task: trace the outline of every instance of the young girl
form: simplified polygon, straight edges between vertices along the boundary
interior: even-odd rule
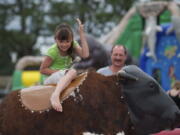
[[[83,29],[83,25],[82,25],[80,20],[78,19],[77,18],[77,22],[79,26],[79,31],[81,43],[81,47],[78,43],[78,42],[73,39],[73,33],[70,27],[66,24],[62,24],[57,27],[55,33],[55,39],[56,43],[49,48],[48,50],[45,58],[41,65],[40,70],[41,73],[50,76],[45,80],[44,84],[48,84],[52,83],[52,80],[56,80],[57,85],[55,90],[52,94],[50,100],[51,103],[53,108],[57,111],[62,112],[62,106],[60,102],[59,97],[60,94],[76,76],[77,74],[76,70],[72,66],[70,69],[70,67],[72,63],[72,56],[73,52],[78,53],[76,54],[83,58],[87,58],[89,55],[89,50],[88,46]]]

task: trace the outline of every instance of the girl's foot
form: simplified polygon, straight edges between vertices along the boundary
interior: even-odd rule
[[[50,101],[53,108],[54,109],[59,112],[62,112],[63,111],[62,106],[60,102],[59,95],[55,93],[54,92],[51,96]]]

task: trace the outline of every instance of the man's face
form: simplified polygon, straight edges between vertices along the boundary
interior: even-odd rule
[[[124,51],[124,48],[121,46],[117,46],[113,48],[111,56],[112,65],[117,67],[121,67],[124,66],[125,62],[125,61],[127,57]]]

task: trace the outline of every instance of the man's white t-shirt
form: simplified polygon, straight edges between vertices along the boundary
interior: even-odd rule
[[[102,75],[108,76],[113,75],[113,73],[110,68],[111,67],[107,66],[102,68],[101,68],[97,70],[97,73],[104,74]]]

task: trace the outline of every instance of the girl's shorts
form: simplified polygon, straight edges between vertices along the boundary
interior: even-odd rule
[[[68,70],[60,70],[52,74],[48,77],[45,79],[44,83],[45,85],[52,84],[58,84],[56,83],[60,81],[60,80],[65,74]]]

